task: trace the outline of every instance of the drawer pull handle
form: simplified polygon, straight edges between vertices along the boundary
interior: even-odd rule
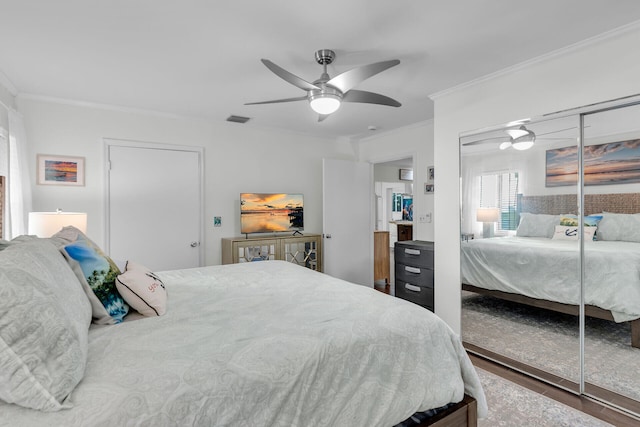
[[[421,251],[419,249],[415,249],[405,248],[405,254],[410,255],[420,255]]]
[[[405,266],[405,271],[411,273],[416,274],[420,274],[421,272],[420,268],[413,267],[409,266]]]
[[[412,285],[408,283],[405,284],[405,289],[417,292],[420,292],[421,290],[421,288],[417,286]]]

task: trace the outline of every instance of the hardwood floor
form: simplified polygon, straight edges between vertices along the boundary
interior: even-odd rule
[[[508,380],[530,390],[541,394],[573,408],[616,426],[623,427],[636,427],[640,425],[640,420],[632,417],[602,404],[597,401],[587,397],[579,396],[566,390],[559,388],[497,363],[469,352],[472,363],[478,367]]]

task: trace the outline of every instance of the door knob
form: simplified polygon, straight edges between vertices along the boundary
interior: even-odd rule
[[[195,242],[191,242],[190,245],[190,246],[195,248],[196,247],[199,245],[199,242],[193,241]]]
[[[330,239],[332,237],[331,234],[327,234],[326,233],[325,238]]]

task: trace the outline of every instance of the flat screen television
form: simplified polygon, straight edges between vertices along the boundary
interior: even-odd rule
[[[274,232],[299,231],[304,229],[303,200],[303,194],[274,193],[240,193],[240,208],[241,234]]]

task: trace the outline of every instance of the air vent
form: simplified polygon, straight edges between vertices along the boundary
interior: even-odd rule
[[[248,117],[246,117],[234,115],[230,115],[226,120],[230,122],[240,123],[243,124],[249,121],[251,119]]]

